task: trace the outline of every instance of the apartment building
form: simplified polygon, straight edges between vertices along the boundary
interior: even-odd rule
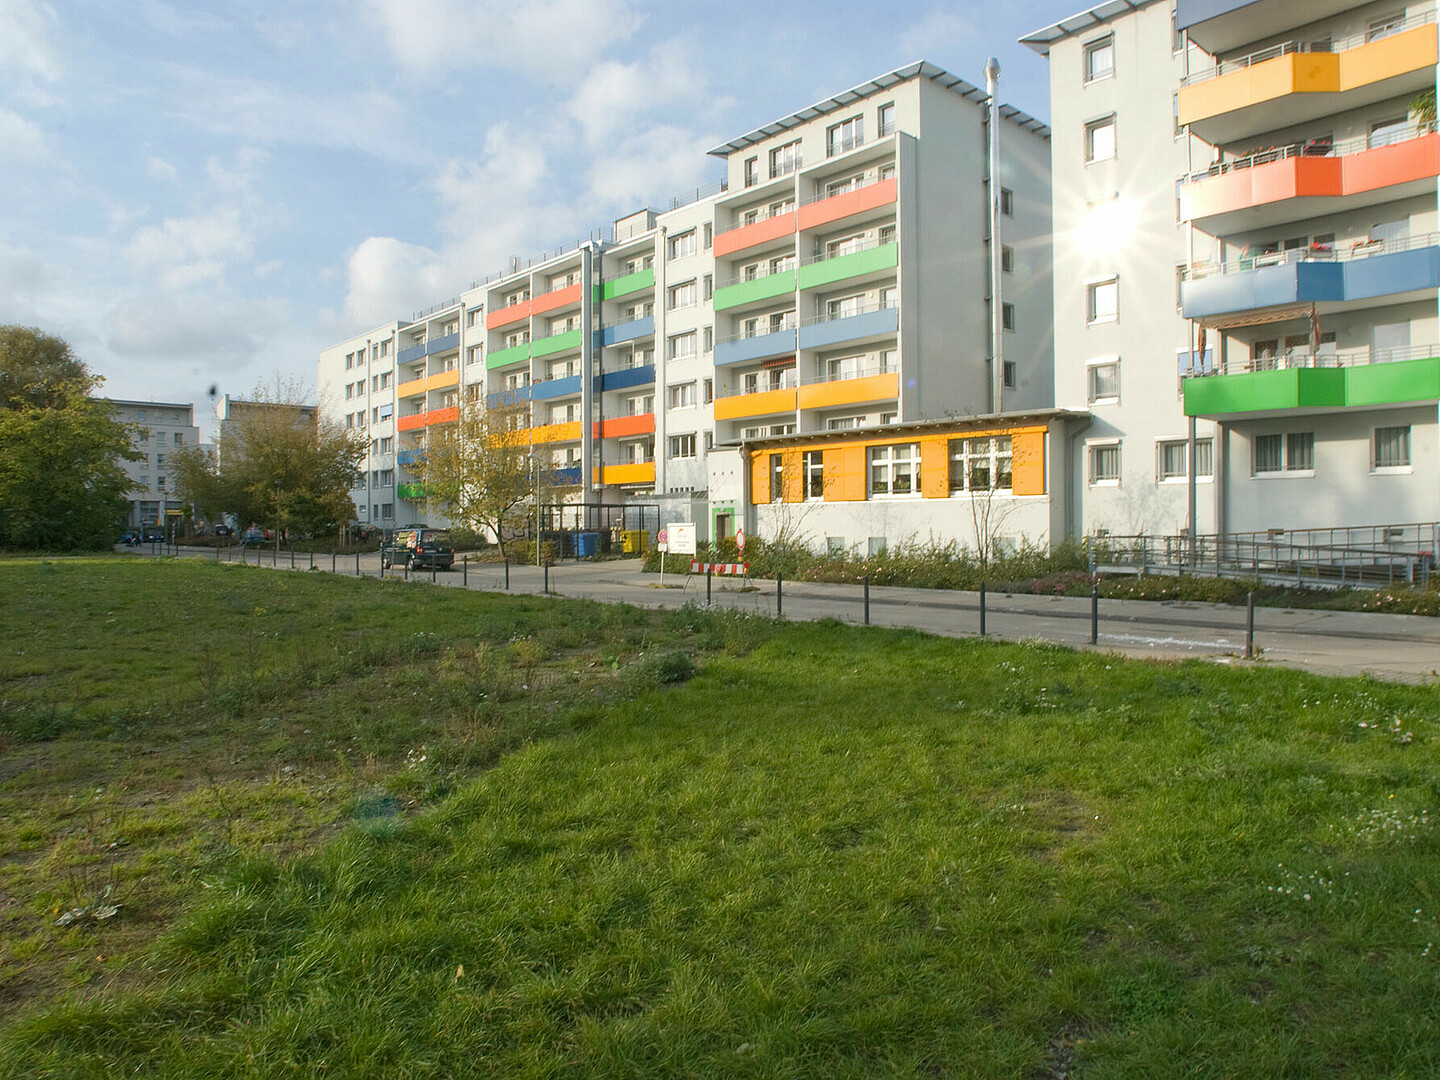
[[[1440,320],[1440,222],[1436,219],[1440,142],[1435,123],[1437,40],[1435,3],[1177,0],[1177,26],[1197,48],[1176,92],[1177,117],[1208,151],[1178,186],[1179,214],[1198,241],[1182,286],[1182,309],[1214,352],[1184,385],[1185,412],[1216,424],[1216,519],[1228,532],[1440,520]]]
[[[436,517],[412,471],[430,431],[455,422],[466,399],[506,412],[580,501],[611,504],[637,498],[725,533],[744,520],[745,507],[714,474],[716,444],[1047,407],[1052,399],[1049,151],[1047,126],[1009,106],[1000,106],[999,177],[1003,387],[995,402],[991,376],[987,95],[932,64],[916,62],[747,133],[711,151],[725,162],[724,179],[662,210],[642,209],[562,251],[511,265],[446,303],[332,346],[319,359],[322,406],[370,439],[362,486],[353,493],[362,521],[385,524]]]
[[[1085,532],[1173,534],[1186,530],[1230,533],[1438,519],[1437,454],[1436,188],[1440,157],[1435,130],[1436,36],[1434,4],[1357,3],[1340,0],[1111,0],[1022,39],[1050,59],[1055,197],[1056,403],[1087,408],[1093,417],[1070,458]]]
[[[143,456],[140,461],[124,461],[120,463],[133,486],[125,524],[127,528],[160,527],[181,514],[182,505],[175,491],[173,475],[169,470],[169,463],[175,453],[200,446],[199,431],[194,423],[192,404],[105,399],[110,405],[117,420],[124,424],[135,425],[136,433],[132,443],[133,449]]]

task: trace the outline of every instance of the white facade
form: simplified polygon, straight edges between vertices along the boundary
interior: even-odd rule
[[[130,503],[125,526],[133,528],[161,527],[179,514],[182,504],[175,492],[174,475],[169,471],[173,455],[184,450],[193,450],[199,446],[199,431],[193,420],[193,405],[187,404],[105,399],[113,408],[115,419],[123,423],[136,425],[138,432],[132,443],[133,449],[142,455],[142,460],[120,462],[122,468],[134,486],[129,494]]]

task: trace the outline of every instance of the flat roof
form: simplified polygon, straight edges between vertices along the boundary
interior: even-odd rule
[[[984,90],[927,61],[918,61],[879,76],[841,93],[757,129],[708,151],[710,155],[724,157],[778,134],[887,90],[899,83],[918,77],[923,77],[979,104],[987,98]],[[1002,104],[999,111],[1003,118],[1044,137],[1050,134],[1050,127],[1013,106]]]
[[[945,431],[961,432],[968,429],[988,429],[999,425],[1017,426],[1032,422],[1087,418],[1092,414],[1083,410],[1054,408],[951,417],[902,423],[820,431],[733,441],[723,444],[743,449],[821,441],[846,441],[894,434],[898,437]]]
[[[1104,2],[1020,38],[1019,43],[1023,44],[1042,55],[1048,56],[1051,45],[1055,42],[1107,23],[1121,16],[1148,6],[1159,0],[1104,0]]]
[[[114,405],[184,409],[193,409],[193,403],[164,402],[151,400],[141,400],[119,399],[105,397],[98,399]]]

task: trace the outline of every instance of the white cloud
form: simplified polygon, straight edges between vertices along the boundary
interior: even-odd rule
[[[0,107],[0,144],[6,155],[14,159],[34,161],[47,157],[49,153],[49,142],[44,132],[34,123],[11,111]]]
[[[948,57],[954,57],[973,47],[980,33],[974,21],[953,11],[935,10],[903,30],[897,40],[901,55],[910,60],[926,59],[941,63],[954,63]]]
[[[345,303],[345,317],[354,325],[368,327],[408,315],[412,311],[435,302],[443,291],[444,269],[439,255],[429,248],[388,237],[369,237],[350,254],[347,267],[349,286]]]
[[[493,66],[524,73],[536,70],[567,71],[592,63],[610,44],[630,38],[644,20],[631,0],[530,0],[521,4],[510,0],[367,0],[365,13],[402,67],[414,74],[433,74],[435,70]]]
[[[695,189],[716,178],[720,170],[705,152],[718,141],[713,135],[697,135],[694,131],[658,124],[592,160],[589,177],[588,203],[611,207],[617,214],[638,208],[659,198],[682,196],[686,189]]]
[[[658,44],[649,56],[632,62],[608,61],[594,65],[582,80],[566,105],[566,111],[582,128],[588,141],[593,145],[633,128],[637,118],[657,111],[694,113],[703,110],[710,101],[704,72],[691,58],[702,54],[699,43],[689,39],[676,39]]]
[[[136,230],[127,254],[138,269],[158,271],[158,280],[164,289],[179,289],[202,283],[222,280],[230,264],[251,254],[253,242],[249,231],[242,222],[239,210],[231,205],[191,217],[167,218],[159,225],[148,225]]]
[[[205,294],[191,294],[183,296],[133,297],[122,302],[107,314],[103,328],[108,347],[118,356],[133,360],[160,362],[193,361],[211,366],[249,361],[258,356],[286,323],[288,313],[284,302],[273,298],[244,299],[231,296],[218,297]]]
[[[178,171],[173,164],[158,156],[153,156],[148,159],[146,167],[146,176],[152,179],[173,183],[178,180]]]
[[[17,297],[32,297],[45,291],[54,279],[41,258],[32,251],[0,245],[0,296],[4,296],[12,303]],[[7,311],[7,316],[12,320],[15,313]]]
[[[21,90],[35,81],[54,82],[61,77],[63,66],[59,54],[50,37],[59,27],[59,18],[51,5],[40,0],[0,0],[0,70],[5,71],[8,85]]]

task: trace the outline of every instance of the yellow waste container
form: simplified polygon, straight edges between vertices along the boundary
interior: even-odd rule
[[[621,536],[623,554],[644,554],[648,547],[648,533],[643,530],[623,530]]]

